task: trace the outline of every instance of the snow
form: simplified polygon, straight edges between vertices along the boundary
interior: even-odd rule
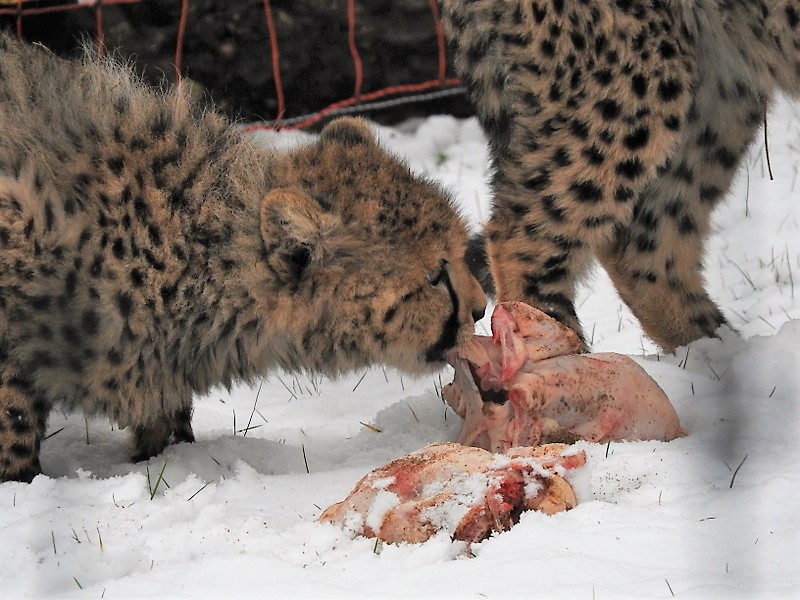
[[[387,512],[400,504],[400,499],[395,493],[387,491],[380,491],[375,496],[368,512],[365,518],[365,522],[368,527],[374,531],[379,531],[382,523]]]
[[[580,295],[579,312],[596,350],[631,354],[667,391],[689,436],[668,443],[648,442],[579,445],[587,452],[590,482],[582,482],[579,507],[551,517],[527,512],[513,529],[470,547],[439,535],[420,545],[382,545],[315,520],[324,508],[343,499],[367,471],[432,442],[456,439],[461,422],[438,396],[453,372],[418,380],[378,367],[335,381],[307,375],[271,373],[258,387],[215,392],[196,402],[196,443],[176,445],[146,464],[129,464],[127,436],[104,420],[53,413],[42,453],[43,474],[29,484],[0,484],[0,598],[484,598],[800,598],[800,359],[800,203],[798,199],[800,108],[782,100],[769,115],[770,151],[774,181],[769,180],[762,138],[757,140],[727,203],[715,212],[714,235],[708,244],[707,273],[710,291],[741,336],[726,331],[721,339],[699,341],[670,355],[659,355],[619,300],[605,275],[598,271]],[[472,227],[487,217],[489,201],[486,142],[476,121],[441,116],[378,130],[381,139],[419,171],[451,190]],[[291,134],[261,135],[272,143],[291,144],[308,136]]]
[[[454,476],[446,487],[443,482],[432,482],[424,486],[418,498],[421,503],[438,495],[443,494],[441,502],[422,508],[420,521],[430,523],[452,536],[463,519],[472,507],[483,504],[488,488],[493,482],[487,473],[464,473]]]

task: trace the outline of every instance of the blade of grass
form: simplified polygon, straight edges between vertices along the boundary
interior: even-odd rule
[[[744,457],[742,460],[739,464],[734,471],[730,482],[729,489],[732,489],[734,482],[739,471],[743,465],[746,460],[748,456],[746,453]]]
[[[361,377],[353,388],[352,390],[354,393],[366,376],[368,371],[365,371]]]
[[[244,429],[244,433],[243,437],[246,437],[248,431],[250,430],[253,417],[256,411],[258,399],[262,389],[263,384],[263,380],[261,380],[254,402],[253,408],[250,415],[246,428]]]
[[[301,444],[301,446],[303,457],[305,468],[307,473],[310,474],[310,470],[308,464],[307,458],[304,446],[304,444]]]
[[[151,492],[150,499],[153,500],[155,495],[156,494],[161,482],[163,481],[163,477],[168,461],[169,460],[165,460],[163,465],[160,471],[154,487]]]

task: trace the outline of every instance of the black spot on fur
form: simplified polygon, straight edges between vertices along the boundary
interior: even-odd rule
[[[45,201],[44,205],[45,225],[45,230],[49,232],[52,231],[54,222],[54,214],[51,205],[49,201]]]
[[[148,235],[151,242],[156,246],[160,246],[162,243],[161,234],[159,228],[152,224],[148,224]]]
[[[582,151],[582,155],[586,158],[589,163],[596,166],[601,165],[605,160],[605,156],[601,149],[594,145],[590,146],[592,147],[587,148]]]
[[[115,156],[107,160],[107,164],[109,169],[113,175],[117,176],[121,175],[124,168],[125,162],[124,157],[120,156]]]
[[[723,193],[721,189],[715,186],[700,186],[699,192],[699,196],[702,201],[706,202],[710,202],[718,199]]]
[[[594,203],[601,201],[603,195],[601,187],[596,182],[585,180],[573,184],[570,189],[572,190],[576,199],[581,202]]]
[[[683,86],[678,81],[673,79],[673,80],[660,81],[658,88],[659,97],[665,102],[671,102],[681,94],[683,90]]]
[[[540,191],[546,188],[550,184],[551,180],[549,172],[543,170],[532,177],[528,178],[525,182],[525,187],[530,190],[535,191]]]
[[[600,85],[604,86],[608,86],[614,79],[614,75],[610,70],[606,69],[601,69],[592,72],[592,76]]]
[[[632,151],[639,150],[646,146],[649,142],[650,132],[646,127],[640,127],[635,130],[624,137],[623,142],[626,148]]]
[[[112,349],[107,352],[106,356],[109,363],[116,366],[121,364],[122,360],[122,356],[120,352],[116,349]]]
[[[130,280],[134,287],[139,288],[144,284],[144,275],[140,269],[135,268],[130,271]]]
[[[65,295],[70,298],[74,296],[76,290],[77,282],[77,273],[74,269],[68,272],[68,273],[65,279]]]
[[[96,335],[99,330],[100,320],[98,314],[93,310],[90,309],[83,312],[81,319],[81,326],[84,333],[88,335]]]
[[[617,163],[616,172],[629,180],[633,180],[641,176],[645,170],[644,164],[636,156]]]
[[[163,303],[166,305],[172,302],[175,297],[177,293],[177,285],[173,285],[171,286],[162,286],[160,293]]]
[[[156,139],[163,138],[168,130],[170,125],[170,115],[164,110],[159,110],[152,118],[150,124],[150,132],[152,137]]]
[[[123,260],[126,254],[123,240],[117,236],[112,244],[112,252],[115,257],[119,260]]]
[[[642,75],[634,75],[631,80],[631,89],[634,93],[634,94],[640,98],[643,98],[647,93],[648,85],[648,81],[646,77]]]
[[[738,160],[738,156],[733,152],[723,147],[719,147],[716,151],[713,156],[716,161],[727,170],[732,170],[737,166]]]
[[[81,336],[77,329],[70,325],[64,325],[61,329],[61,335],[64,341],[68,344],[72,346],[79,346],[81,343]]]
[[[132,298],[130,294],[126,292],[120,292],[117,296],[117,303],[118,309],[120,313],[123,318],[128,318],[131,314],[133,305]]]
[[[40,296],[34,296],[29,299],[29,303],[32,308],[37,311],[44,311],[49,310],[51,302],[51,297],[46,295],[42,295]]]
[[[785,10],[787,22],[792,29],[796,29],[800,21],[800,16],[797,11],[795,7],[790,5],[786,6]]]
[[[574,136],[579,139],[584,140],[588,139],[589,133],[589,124],[584,121],[577,119],[573,119],[570,124],[570,130]]]
[[[34,448],[30,445],[20,442],[14,442],[9,448],[11,454],[18,458],[27,458],[31,457],[34,453]]]
[[[681,126],[681,119],[678,117],[673,115],[665,118],[664,120],[664,124],[669,130],[674,131],[679,131]]]
[[[611,121],[616,119],[620,116],[621,110],[621,105],[614,99],[607,98],[597,102],[595,105],[595,109],[599,112],[604,121]]]

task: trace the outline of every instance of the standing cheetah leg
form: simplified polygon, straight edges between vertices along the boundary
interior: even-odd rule
[[[668,217],[656,220],[652,211],[654,202],[649,193],[645,193],[636,206],[634,219],[629,228],[620,232],[616,241],[597,254],[622,298],[638,319],[646,334],[667,351],[701,337],[713,336],[718,327],[726,322],[720,310],[706,293],[701,268],[703,253],[703,240],[698,231],[707,231],[709,212],[698,205],[672,206]]]
[[[668,162],[637,199],[630,225],[617,231],[616,239],[609,245],[599,248],[597,254],[623,299],[636,315],[646,333],[667,351],[704,336],[713,336],[720,325],[726,322],[720,310],[706,293],[702,271],[704,240],[708,234],[711,211],[728,189],[741,159],[763,118],[766,107],[764,96],[740,83],[715,80],[708,76],[702,78],[679,146]]]
[[[628,227],[636,199],[678,145],[691,101],[696,62],[692,47],[676,38],[674,16],[648,3],[626,4],[625,9],[600,9],[592,3],[484,1],[446,2],[444,14],[449,35],[455,44],[455,66],[467,85],[490,140],[495,167],[493,212],[485,230],[488,258],[498,301],[521,300],[539,307],[580,333],[573,303],[575,286],[593,252],[609,243],[618,229]]]
[[[665,82],[643,86],[662,101],[659,105],[654,98],[652,108],[639,110],[637,102],[624,99],[622,90],[604,89],[605,97],[589,96],[575,111],[550,105],[548,110],[516,117],[509,146],[522,148],[499,158],[494,185],[495,197],[492,215],[485,229],[488,256],[498,301],[521,300],[536,306],[581,334],[573,303],[576,284],[585,269],[591,255],[608,244],[618,230],[627,228],[634,216],[635,201],[678,145],[688,102],[688,83],[669,80],[669,92],[664,91]]]
[[[505,202],[496,202],[492,217],[485,227],[487,253],[498,302],[509,300],[523,300],[537,307],[577,332],[581,332],[580,325],[573,305],[576,279],[584,270],[589,258],[586,247],[576,238],[551,233],[533,223],[526,223],[513,213],[513,205]],[[503,199],[509,199],[514,192],[498,187],[495,192]]]
[[[163,417],[156,421],[143,425],[136,426],[133,433],[134,451],[133,462],[138,462],[159,454],[171,443],[194,442],[195,440],[191,424],[191,406],[185,406],[168,417]]]
[[[39,451],[44,434],[49,408],[46,402],[35,395],[27,382],[10,369],[0,367],[0,482],[13,480],[29,482],[40,472]]]

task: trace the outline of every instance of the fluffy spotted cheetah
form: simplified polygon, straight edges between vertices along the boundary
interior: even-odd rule
[[[800,91],[800,0],[442,0],[445,29],[454,47],[456,68],[466,84],[491,142],[495,168],[493,213],[484,230],[489,264],[499,300],[526,300],[580,331],[573,303],[575,284],[593,254],[600,261],[650,337],[667,350],[713,333],[726,319],[705,292],[701,268],[704,238],[709,231],[709,214],[728,189],[741,158],[763,120],[770,97],[779,89],[795,95]]]
[[[464,262],[468,234],[449,197],[382,150],[366,124],[349,118],[328,125],[315,143],[284,152],[258,149],[216,113],[197,106],[180,93],[147,90],[122,67],[87,59],[81,64],[60,60],[41,47],[22,45],[0,34],[0,480],[29,480],[40,471],[38,453],[48,413],[55,403],[104,414],[133,431],[136,460],[159,453],[169,441],[191,441],[192,394],[255,377],[272,367],[336,374],[378,362],[415,372],[441,367],[447,351],[473,332],[474,319],[482,315],[486,298]]]

